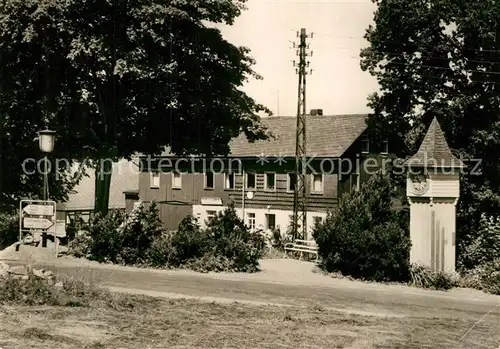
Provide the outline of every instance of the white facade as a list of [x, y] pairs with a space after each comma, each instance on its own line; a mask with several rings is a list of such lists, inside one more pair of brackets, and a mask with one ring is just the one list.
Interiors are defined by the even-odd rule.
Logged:
[[[244, 223], [252, 229], [258, 229], [260, 228], [264, 230], [271, 229], [274, 227], [279, 228], [282, 234], [285, 234], [292, 219], [293, 215], [293, 211], [289, 210], [265, 209], [245, 208], [244, 213], [245, 214]], [[216, 213], [227, 208], [226, 206], [216, 205], [217, 206], [207, 205], [193, 205], [193, 214], [199, 221], [202, 226], [205, 226], [205, 222]], [[312, 228], [313, 230], [315, 220], [324, 220], [328, 214], [324, 212], [307, 212], [308, 232], [308, 239], [312, 239]], [[241, 219], [242, 217], [242, 208], [235, 208], [236, 212]]]
[[456, 207], [459, 196], [460, 187], [458, 174], [432, 174], [427, 177], [424, 192], [415, 192], [413, 182], [408, 178], [407, 187], [407, 192], [410, 205], [410, 234], [412, 245], [410, 253], [410, 262], [428, 266], [435, 270], [450, 272], [455, 272], [456, 236]]

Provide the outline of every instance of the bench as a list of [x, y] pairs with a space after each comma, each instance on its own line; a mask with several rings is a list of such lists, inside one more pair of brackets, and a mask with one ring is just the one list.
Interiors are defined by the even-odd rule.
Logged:
[[316, 256], [316, 262], [318, 262], [319, 258], [318, 252], [318, 248], [315, 241], [313, 240], [294, 240], [294, 242], [292, 243], [287, 243], [284, 248], [285, 249], [285, 253], [283, 257], [284, 258], [288, 257], [287, 252], [290, 251], [300, 252], [300, 260], [301, 260], [304, 253], [308, 253], [312, 254]]

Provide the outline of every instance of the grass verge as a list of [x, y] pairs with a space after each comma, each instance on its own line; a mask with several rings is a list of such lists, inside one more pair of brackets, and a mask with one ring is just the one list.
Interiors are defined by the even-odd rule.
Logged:
[[190, 300], [172, 300], [112, 293], [95, 285], [88, 284], [65, 277], [59, 277], [54, 281], [34, 278], [23, 280], [8, 279], [1, 285], [0, 312], [0, 347], [4, 349], [25, 348], [51, 349], [55, 347], [64, 349], [169, 348], [345, 348], [361, 349], [374, 348], [408, 348], [412, 349], [449, 347], [458, 348], [496, 348], [500, 343], [498, 324], [500, 320], [500, 307], [479, 321], [473, 317], [457, 312], [444, 312], [438, 317], [419, 315], [400, 317], [356, 315], [343, 313], [313, 305], [305, 307], [292, 306], [288, 307], [213, 303]]
[[2, 314], [0, 340], [0, 346], [5, 349], [34, 347], [42, 349], [57, 348], [67, 349], [80, 348], [190, 348], [351, 348], [412, 348], [416, 349], [450, 347], [457, 348], [484, 347], [496, 348], [498, 337], [491, 323], [478, 325], [466, 338], [459, 342], [459, 334], [467, 331], [474, 323], [461, 319], [431, 318], [384, 318], [343, 314], [318, 308], [285, 308], [273, 306], [253, 306], [249, 305], [205, 303], [192, 300], [172, 300], [168, 301], [145, 302], [143, 307], [115, 309], [111, 308], [32, 307], [4, 306], [0, 308]]

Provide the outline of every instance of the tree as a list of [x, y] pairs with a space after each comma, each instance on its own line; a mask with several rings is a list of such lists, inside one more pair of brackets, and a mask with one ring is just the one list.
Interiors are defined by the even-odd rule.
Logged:
[[358, 278], [379, 281], [407, 281], [409, 274], [409, 253], [411, 245], [409, 236], [407, 219], [399, 212], [392, 209], [392, 199], [394, 195], [394, 184], [388, 174], [378, 173], [371, 176], [368, 181], [364, 183], [360, 191], [355, 191], [344, 194], [339, 201], [339, 205], [328, 214], [324, 222], [316, 225], [313, 231], [313, 236], [317, 244], [322, 268], [329, 272], [338, 272]]
[[[482, 175], [470, 173], [462, 177], [457, 229], [457, 241], [460, 252], [465, 244], [477, 234], [481, 213], [496, 214], [500, 211], [500, 163], [497, 152], [500, 141], [500, 3], [496, 1], [480, 1], [428, 0], [424, 1], [396, 0], [375, 0], [378, 7], [374, 16], [375, 25], [368, 28], [365, 37], [369, 42], [369, 47], [361, 51], [361, 68], [376, 77], [380, 85], [380, 92], [370, 96], [369, 105], [374, 111], [368, 122], [373, 137], [379, 140], [383, 137], [388, 137], [394, 149], [399, 149], [399, 156], [404, 157], [413, 154], [417, 149], [432, 118], [437, 116], [451, 148], [455, 150], [456, 155], [465, 159], [481, 159]], [[469, 170], [473, 170], [476, 162], [469, 162]]]
[[58, 147], [65, 149], [57, 155], [80, 159], [89, 158], [95, 160], [96, 182], [96, 210], [103, 213], [107, 210], [111, 172], [111, 162], [98, 160], [128, 158], [136, 152], [153, 154], [161, 152], [166, 145], [176, 154], [202, 154], [211, 155], [228, 154], [228, 142], [243, 131], [250, 141], [268, 137], [257, 116], [260, 111], [270, 112], [239, 89], [248, 78], [261, 78], [252, 69], [253, 61], [247, 48], [235, 46], [223, 39], [219, 30], [206, 26], [206, 22], [231, 24], [244, 8], [245, 0], [195, 1], [132, 0], [6, 0], [0, 7], [0, 70], [3, 76], [1, 93], [5, 101], [1, 111], [10, 120], [31, 125], [33, 129], [45, 124], [56, 130], [59, 136]]

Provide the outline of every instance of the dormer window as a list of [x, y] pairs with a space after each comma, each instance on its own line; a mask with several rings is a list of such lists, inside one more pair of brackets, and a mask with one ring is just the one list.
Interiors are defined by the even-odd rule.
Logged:
[[364, 154], [368, 154], [370, 151], [370, 143], [368, 135], [363, 135], [362, 139], [361, 140], [361, 152]]

